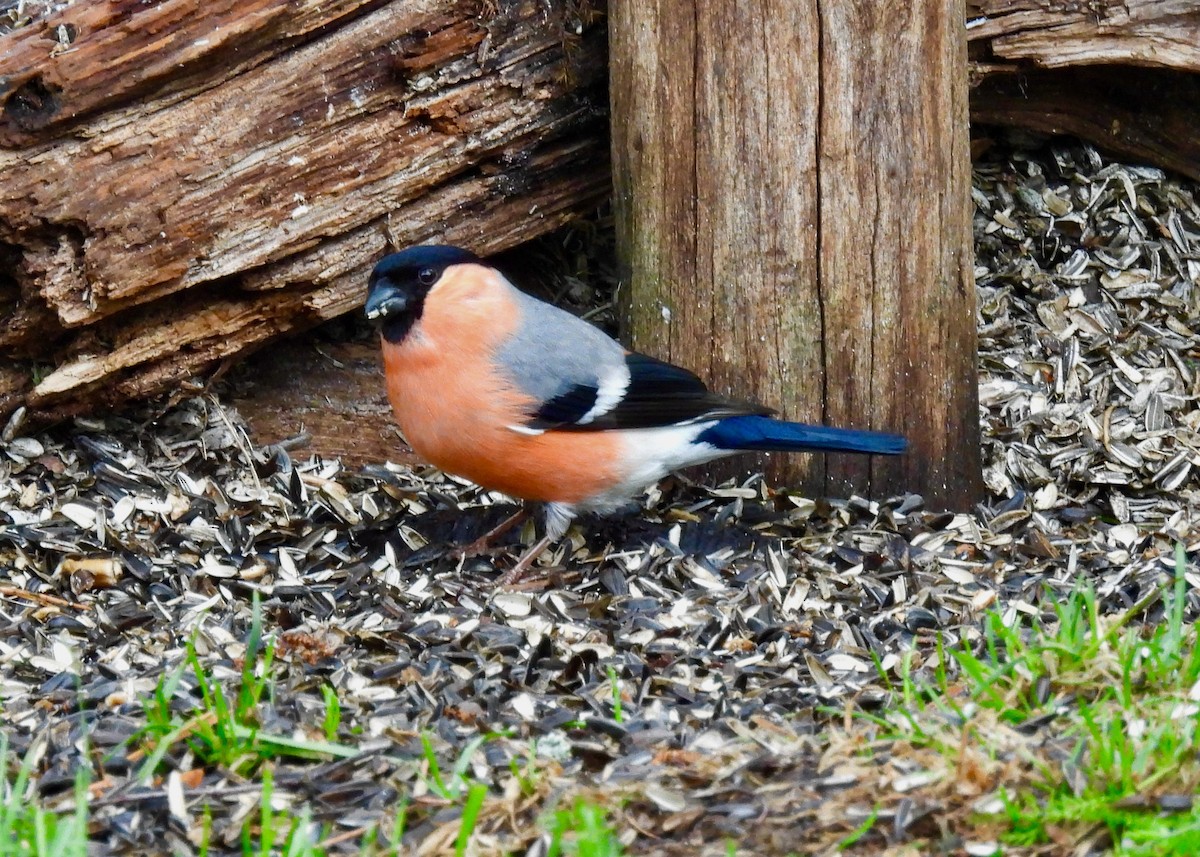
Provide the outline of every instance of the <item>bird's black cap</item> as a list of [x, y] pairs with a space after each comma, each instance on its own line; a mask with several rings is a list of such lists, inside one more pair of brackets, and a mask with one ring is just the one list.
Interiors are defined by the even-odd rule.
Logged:
[[378, 278], [385, 277], [395, 279], [409, 271], [415, 272], [425, 267], [433, 268], [439, 272], [448, 266], [466, 263], [476, 263], [480, 261], [479, 257], [470, 251], [452, 245], [418, 245], [388, 255], [378, 262], [373, 270], [370, 280], [372, 285]]
[[384, 337], [392, 342], [401, 342], [423, 311], [425, 297], [450, 265], [480, 262], [480, 258], [468, 250], [448, 245], [420, 245], [388, 255], [377, 263], [369, 278], [365, 312], [369, 319], [382, 321]]

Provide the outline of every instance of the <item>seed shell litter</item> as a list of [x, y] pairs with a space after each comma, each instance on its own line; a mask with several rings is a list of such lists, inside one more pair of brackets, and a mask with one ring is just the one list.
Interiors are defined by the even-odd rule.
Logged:
[[[240, 674], [255, 594], [277, 647], [276, 690], [258, 711], [263, 731], [320, 741], [328, 687], [341, 705], [338, 739], [359, 751], [349, 758], [274, 761], [276, 808], [312, 806], [314, 820], [347, 835], [412, 802], [405, 844], [421, 854], [453, 853], [459, 809], [430, 790], [422, 736], [448, 769], [465, 750], [467, 774], [490, 785], [474, 841], [479, 853], [544, 854], [547, 843], [536, 820], [570, 794], [586, 793], [612, 806], [631, 854], [723, 854], [730, 838], [748, 855], [827, 848], [877, 811], [898, 844], [923, 835], [956, 774], [930, 753], [876, 755], [868, 764], [839, 728], [842, 709], [879, 707], [906, 656], [920, 677], [937, 668], [939, 647], [980, 641], [983, 614], [1040, 615], [1082, 582], [1094, 586], [1103, 612], [1120, 612], [1146, 600], [1171, 574], [1174, 542], [1187, 546], [1190, 619], [1196, 617], [1200, 438], [1200, 214], [1194, 186], [1145, 167], [1106, 162], [1088, 146], [1055, 142], [1034, 149], [997, 145], [976, 168], [974, 186], [981, 406], [988, 500], [966, 515], [929, 510], [919, 496], [815, 500], [772, 489], [759, 478], [710, 488], [676, 476], [649, 491], [644, 510], [623, 518], [585, 522], [545, 558], [535, 586], [496, 592], [494, 582], [533, 533], [512, 533], [496, 555], [459, 559], [452, 552], [513, 512], [511, 502], [428, 468], [292, 457], [283, 445], [258, 447], [219, 395], [187, 387], [169, 402], [28, 436], [16, 414], [0, 437], [0, 719], [16, 757], [33, 752], [39, 794], [68, 806], [75, 772], [85, 757], [93, 762], [93, 833], [115, 852], [194, 852], [204, 805], [210, 807], [214, 848], [236, 850], [242, 824], [257, 811], [261, 787], [219, 767], [200, 765], [183, 744], [166, 756], [166, 772], [143, 781], [131, 739], [144, 721], [139, 700], [183, 660], [189, 639], [212, 676], [232, 682]], [[982, 802], [995, 788], [994, 772], [973, 787]], [[176, 704], [199, 693], [193, 679], [184, 678]], [[994, 853], [994, 842], [967, 842], [964, 853]], [[1144, 621], [1162, 618], [1151, 598]]]

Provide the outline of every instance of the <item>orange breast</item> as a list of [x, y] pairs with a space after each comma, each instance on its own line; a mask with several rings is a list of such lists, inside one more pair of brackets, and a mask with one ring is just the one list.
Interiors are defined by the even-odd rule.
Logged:
[[522, 424], [536, 404], [496, 372], [491, 357], [519, 321], [505, 284], [485, 267], [466, 265], [451, 267], [427, 297], [422, 317], [400, 345], [382, 341], [389, 399], [404, 436], [419, 455], [444, 471], [462, 476], [484, 487], [528, 500], [576, 503], [601, 493], [618, 481], [618, 439], [606, 432], [549, 432], [538, 435], [520, 434], [507, 426]]

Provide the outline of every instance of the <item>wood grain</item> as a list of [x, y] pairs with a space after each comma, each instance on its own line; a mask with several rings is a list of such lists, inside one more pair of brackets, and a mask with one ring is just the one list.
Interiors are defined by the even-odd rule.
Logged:
[[1160, 165], [1200, 181], [1200, 83], [1200, 6], [1190, 0], [1096, 0], [1086, 3], [1065, 3], [1054, 0], [968, 0], [967, 15], [971, 57], [971, 115], [973, 122], [1021, 127], [1044, 133], [1078, 135], [1113, 155], [1133, 161]]
[[981, 495], [975, 373], [974, 302], [968, 223], [965, 46], [961, 6], [949, 0], [911, 4], [909, 13], [867, 2], [700, 2], [685, 16], [669, 1], [612, 3], [610, 27], [614, 178], [630, 330], [633, 346], [696, 368], [720, 391], [753, 396], [796, 420], [906, 432], [913, 450], [901, 459], [789, 458], [771, 464], [772, 473], [819, 494], [922, 492], [932, 504], [964, 509]]
[[1085, 3], [1065, 3], [1060, 0], [967, 0], [968, 31], [973, 42], [985, 44], [993, 57], [1004, 61], [1033, 63], [1044, 68], [1115, 64], [1200, 71], [1200, 7], [1191, 0], [1091, 0]]
[[[0, 40], [0, 262], [0, 352], [24, 370], [0, 375], [0, 414], [24, 403], [36, 417], [53, 418], [157, 391], [284, 333], [297, 332], [359, 305], [369, 265], [390, 245], [442, 239], [490, 253], [535, 237], [594, 207], [609, 189], [603, 97], [604, 33], [592, 23], [578, 35], [567, 3], [515, 0], [497, 9], [459, 0], [418, 0], [402, 3], [257, 0], [247, 4], [170, 0], [155, 4], [85, 0]], [[68, 47], [55, 38], [69, 23], [75, 38]]]
[[[1133, 162], [1154, 164], [1200, 181], [1200, 74], [1166, 69], [1133, 69], [1123, 66], [1089, 66], [1049, 70], [1035, 69], [986, 76], [972, 92], [972, 121], [1006, 127], [1021, 127], [1042, 133], [1072, 135], [1090, 141], [1111, 155]], [[1080, 93], [1090, 93], [1088, 99], [1080, 98]]]

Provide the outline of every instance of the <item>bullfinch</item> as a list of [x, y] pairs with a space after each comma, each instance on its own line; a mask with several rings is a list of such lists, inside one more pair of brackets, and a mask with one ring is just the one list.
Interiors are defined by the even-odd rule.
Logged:
[[899, 435], [807, 425], [773, 418], [768, 407], [715, 394], [691, 371], [626, 349], [595, 326], [517, 289], [502, 273], [465, 249], [433, 245], [413, 247], [384, 257], [370, 274], [365, 315], [380, 323], [387, 392], [398, 424], [414, 451], [440, 469], [517, 498], [545, 504], [545, 536], [504, 579], [508, 583], [520, 576], [544, 548], [565, 534], [573, 518], [581, 512], [611, 513], [671, 471], [747, 451], [847, 452], [894, 455], [904, 452], [907, 442]]

